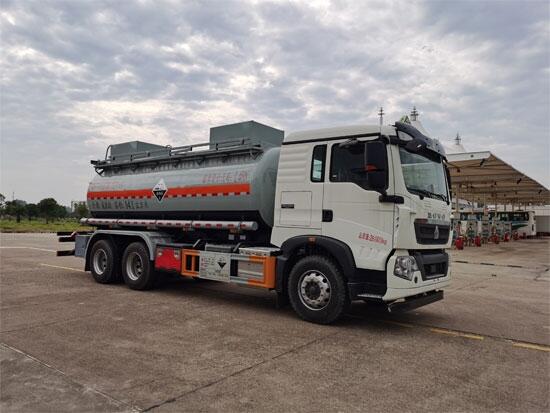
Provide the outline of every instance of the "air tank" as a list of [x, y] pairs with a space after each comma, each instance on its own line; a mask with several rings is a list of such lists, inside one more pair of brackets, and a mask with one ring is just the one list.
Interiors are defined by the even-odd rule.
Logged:
[[137, 141], [110, 146], [104, 160], [92, 162], [97, 173], [88, 186], [87, 205], [93, 218], [190, 219], [235, 220], [256, 220], [260, 225], [273, 226], [274, 197], [280, 148], [285, 132], [251, 121], [211, 129], [209, 143], [173, 148]]

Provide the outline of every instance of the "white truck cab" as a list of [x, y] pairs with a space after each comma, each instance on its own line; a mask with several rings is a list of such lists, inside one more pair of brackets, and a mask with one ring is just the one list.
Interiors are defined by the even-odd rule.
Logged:
[[[449, 256], [444, 250], [451, 246], [450, 225], [450, 196], [444, 151], [438, 142], [427, 137], [409, 124], [397, 122], [395, 126], [355, 126], [314, 130], [290, 134], [285, 139], [281, 148], [275, 198], [275, 220], [270, 243], [281, 248], [293, 266], [297, 248], [311, 249], [316, 256], [325, 257], [337, 264], [348, 288], [348, 299], [380, 300], [387, 303], [390, 310], [413, 308], [443, 298], [442, 289], [450, 283]], [[294, 286], [288, 286], [291, 302], [294, 288], [294, 307], [302, 306], [307, 318], [315, 318], [315, 312], [324, 312], [332, 288], [329, 276], [313, 266], [309, 271], [306, 267]], [[328, 287], [324, 300], [318, 297]], [[278, 265], [278, 271], [283, 271], [284, 265]]]

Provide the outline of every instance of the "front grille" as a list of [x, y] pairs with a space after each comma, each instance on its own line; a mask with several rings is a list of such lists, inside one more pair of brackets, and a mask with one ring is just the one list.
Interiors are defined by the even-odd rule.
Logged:
[[436, 263], [434, 264], [424, 265], [424, 278], [426, 279], [437, 278], [445, 275], [447, 270], [447, 263]]
[[420, 222], [418, 220], [414, 223], [416, 239], [419, 244], [446, 244], [449, 238], [450, 229], [450, 225], [443, 225]]
[[435, 250], [431, 251], [416, 251], [413, 255], [421, 272], [423, 280], [427, 280], [442, 277], [446, 275], [448, 269], [449, 257], [447, 253], [440, 251]]

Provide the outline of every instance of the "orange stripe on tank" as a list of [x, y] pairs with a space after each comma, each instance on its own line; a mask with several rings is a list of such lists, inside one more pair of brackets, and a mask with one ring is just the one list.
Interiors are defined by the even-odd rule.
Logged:
[[110, 198], [119, 197], [123, 198], [136, 197], [144, 197], [148, 198], [152, 197], [153, 193], [150, 189], [142, 189], [138, 190], [132, 190], [110, 191], [90, 191], [86, 194], [88, 199], [104, 198]]
[[178, 195], [198, 195], [217, 194], [227, 192], [250, 192], [250, 184], [229, 184], [225, 185], [213, 185], [201, 186], [183, 187], [169, 188], [167, 194]]
[[[245, 184], [210, 185], [202, 186], [178, 187], [168, 189], [168, 190], [164, 197], [189, 196], [198, 196], [210, 194], [216, 194], [219, 196], [222, 192], [224, 196], [229, 196], [228, 193], [232, 192], [236, 194], [243, 193], [250, 194], [250, 184]], [[138, 190], [99, 191], [90, 191], [86, 194], [88, 199], [108, 198], [122, 198], [139, 197], [152, 198], [153, 194], [151, 189], [140, 189]]]

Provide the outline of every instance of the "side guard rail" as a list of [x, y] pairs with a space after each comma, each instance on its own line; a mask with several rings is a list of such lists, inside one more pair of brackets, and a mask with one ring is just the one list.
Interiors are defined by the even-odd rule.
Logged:
[[[60, 231], [55, 234], [58, 236], [58, 242], [75, 242], [76, 235], [82, 235], [91, 234], [91, 231], [76, 231], [70, 232], [64, 231]], [[74, 248], [70, 250], [60, 250], [56, 251], [56, 256], [75, 256], [75, 250]]]

